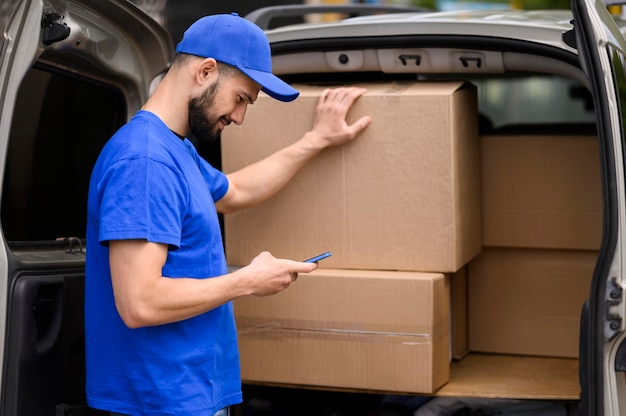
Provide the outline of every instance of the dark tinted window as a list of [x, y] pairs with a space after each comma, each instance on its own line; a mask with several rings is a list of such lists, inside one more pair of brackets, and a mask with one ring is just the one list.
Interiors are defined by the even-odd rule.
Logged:
[[478, 88], [478, 100], [480, 113], [489, 119], [494, 128], [513, 125], [563, 125], [588, 123], [595, 124], [595, 114], [591, 96], [587, 89], [575, 81], [570, 79], [551, 75], [529, 75], [516, 77], [476, 79], [471, 80]]
[[102, 146], [125, 119], [126, 110], [123, 97], [118, 91], [93, 82], [42, 69], [32, 69], [24, 80], [20, 88], [13, 117], [2, 195], [1, 216], [3, 230], [7, 241], [47, 241], [65, 237], [85, 238], [86, 202], [90, 172]]

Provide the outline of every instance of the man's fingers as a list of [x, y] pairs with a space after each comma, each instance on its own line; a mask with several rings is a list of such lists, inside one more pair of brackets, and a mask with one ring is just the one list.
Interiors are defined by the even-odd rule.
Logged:
[[369, 126], [372, 120], [370, 116], [364, 116], [355, 121], [351, 126], [350, 124], [349, 129], [351, 129], [352, 134], [355, 136], [363, 130], [368, 126]]
[[323, 91], [320, 95], [320, 101], [327, 104], [340, 103], [350, 105], [359, 97], [365, 94], [368, 91], [364, 88], [358, 87], [338, 87], [340, 88], [327, 89]]

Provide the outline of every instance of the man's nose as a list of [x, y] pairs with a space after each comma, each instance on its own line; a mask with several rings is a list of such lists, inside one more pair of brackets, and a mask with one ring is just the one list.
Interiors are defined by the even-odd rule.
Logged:
[[244, 120], [247, 107], [247, 105], [242, 105], [240, 106], [239, 106], [232, 112], [230, 116], [230, 120], [237, 125], [241, 125], [242, 124]]

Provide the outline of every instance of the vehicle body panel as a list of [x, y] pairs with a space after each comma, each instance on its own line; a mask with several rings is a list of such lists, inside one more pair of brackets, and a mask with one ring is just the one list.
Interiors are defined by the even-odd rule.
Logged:
[[[589, 298], [582, 313], [580, 356], [581, 409], [584, 415], [618, 415], [626, 413], [626, 350], [624, 346], [626, 306], [623, 300], [626, 210], [623, 114], [625, 78], [623, 24], [621, 17], [610, 16], [602, 3], [589, 0], [572, 0], [572, 11], [474, 11], [398, 14], [351, 18], [343, 21], [278, 27], [267, 32], [274, 53], [274, 71], [289, 81], [321, 81], [337, 84], [358, 81], [466, 77], [487, 91], [485, 80], [496, 82], [546, 76], [573, 81], [592, 93], [595, 114], [583, 120], [597, 129], [602, 166], [603, 198], [603, 237]], [[25, 133], [16, 131], [25, 95], [41, 106], [37, 111], [58, 107], [47, 120], [54, 120], [68, 108], [81, 115], [79, 104], [62, 101], [65, 92], [80, 91], [86, 95], [97, 94], [103, 105], [88, 107], [87, 113], [101, 113], [107, 124], [96, 135], [78, 131], [75, 139], [97, 143], [84, 155], [76, 156], [71, 162], [90, 161], [102, 141], [140, 107], [173, 57], [173, 45], [168, 33], [129, 2], [110, 0], [16, 0], [0, 4], [0, 27], [4, 28], [0, 48], [0, 178], [3, 200], [21, 195], [9, 187], [15, 172], [12, 154]], [[3, 230], [0, 241], [0, 344], [4, 347], [0, 360], [0, 413], [7, 416], [27, 414], [69, 414], [75, 408], [84, 412], [84, 348], [82, 341], [82, 293], [84, 274], [83, 236], [56, 227], [49, 238], [42, 230], [48, 222], [25, 219], [35, 227], [34, 237], [23, 237], [16, 221], [8, 221], [7, 204], [3, 203]], [[32, 86], [52, 81], [61, 85], [59, 92], [38, 96]], [[87, 176], [89, 168], [84, 166], [78, 171], [59, 171], [58, 177]], [[53, 210], [58, 201], [47, 200], [40, 213]], [[507, 96], [518, 97], [527, 84], [522, 83]], [[525, 109], [511, 107], [505, 116], [516, 116]], [[563, 88], [571, 93], [577, 91], [564, 81]], [[80, 195], [71, 204], [81, 206]], [[61, 142], [71, 148], [76, 142]]]
[[[86, 201], [82, 201], [93, 159], [103, 143], [118, 126], [136, 112], [149, 95], [153, 84], [166, 69], [173, 56], [173, 43], [167, 31], [130, 2], [104, 0], [24, 0], [2, 3], [3, 42], [0, 46], [0, 180], [3, 184], [3, 232], [0, 238], [0, 340], [4, 352], [0, 355], [1, 383], [0, 413], [4, 415], [53, 415], [86, 407], [84, 393], [84, 348], [82, 319], [84, 267], [84, 220]], [[41, 200], [39, 214], [21, 212], [25, 206], [15, 199]], [[73, 218], [71, 227], [64, 226], [66, 218]], [[11, 212], [18, 214], [12, 221]]]
[[583, 313], [583, 329], [581, 333], [581, 365], [582, 407], [584, 414], [596, 414], [617, 415], [626, 412], [624, 393], [626, 386], [623, 372], [616, 365], [624, 338], [624, 304], [623, 299], [624, 275], [623, 264], [625, 207], [624, 156], [624, 131], [622, 111], [625, 102], [621, 86], [625, 80], [624, 57], [626, 42], [602, 2], [572, 1], [576, 21], [577, 43], [582, 63], [590, 79], [598, 116], [598, 130], [600, 137], [603, 166], [605, 205], [603, 244], [591, 288], [588, 304]]

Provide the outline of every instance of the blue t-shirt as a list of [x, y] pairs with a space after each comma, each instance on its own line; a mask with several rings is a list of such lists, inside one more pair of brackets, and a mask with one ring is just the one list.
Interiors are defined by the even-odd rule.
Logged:
[[160, 119], [150, 112], [140, 111], [110, 139], [102, 151], [92, 173], [88, 201], [87, 246], [85, 301], [87, 396], [89, 406], [129, 415], [212, 415], [222, 408], [242, 401], [238, 350], [232, 303], [228, 303], [191, 319], [158, 326], [129, 329], [122, 321], [115, 307], [110, 276], [108, 240], [141, 239], [169, 245], [169, 249], [162, 275], [173, 278], [209, 278], [227, 273], [218, 218], [214, 203], [225, 195], [229, 185], [225, 175], [212, 167], [198, 155], [190, 141], [178, 139]]

